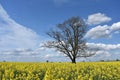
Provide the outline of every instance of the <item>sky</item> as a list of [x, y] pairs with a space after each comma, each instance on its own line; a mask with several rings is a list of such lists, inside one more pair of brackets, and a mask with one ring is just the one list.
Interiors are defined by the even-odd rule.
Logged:
[[50, 37], [46, 35], [46, 32], [50, 30], [49, 29], [53, 28], [57, 25], [55, 24], [61, 23], [70, 18], [74, 16], [79, 16], [84, 20], [87, 25], [88, 30], [87, 31], [84, 37], [87, 39], [87, 46], [91, 47], [96, 48], [96, 47], [100, 49], [95, 55], [89, 58], [81, 58], [77, 59], [77, 61], [81, 61], [85, 60], [89, 61], [108, 60], [113, 60], [120, 59], [120, 9], [119, 11], [120, 5], [119, 6], [120, 1], [118, 0], [0, 0], [0, 61], [10, 61], [31, 62], [44, 62], [47, 60], [54, 62], [52, 61], [60, 61], [58, 62], [71, 61], [61, 53], [52, 49], [45, 48], [41, 47], [42, 44], [47, 41], [52, 39]]

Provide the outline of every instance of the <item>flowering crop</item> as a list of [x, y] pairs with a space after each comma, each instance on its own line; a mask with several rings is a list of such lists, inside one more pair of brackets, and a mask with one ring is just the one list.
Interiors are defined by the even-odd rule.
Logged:
[[68, 63], [31, 63], [9, 62], [0, 62], [0, 80], [120, 80], [120, 62], [80, 62], [76, 64]]

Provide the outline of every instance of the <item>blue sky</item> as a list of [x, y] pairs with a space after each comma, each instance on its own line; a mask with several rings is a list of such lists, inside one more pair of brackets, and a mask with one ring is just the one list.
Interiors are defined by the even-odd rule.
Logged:
[[[87, 25], [88, 29], [87, 34], [86, 32], [85, 38], [87, 38], [87, 45], [91, 47], [97, 47], [101, 49], [101, 51], [97, 52], [97, 54], [90, 58], [87, 59], [89, 60], [114, 59], [120, 59], [120, 9], [119, 11], [120, 4], [119, 6], [120, 1], [119, 0], [113, 1], [115, 0], [18, 0], [0, 0], [0, 54], [1, 56], [0, 61], [6, 60], [7, 61], [44, 61], [48, 60], [53, 61], [69, 61], [69, 59], [64, 57], [61, 53], [57, 52], [52, 49], [41, 48], [42, 43], [51, 39], [45, 34], [49, 29], [54, 28], [56, 24], [61, 23], [69, 18], [73, 16], [79, 16], [84, 19]], [[84, 60], [83, 57], [82, 59], [78, 59], [78, 61]]]

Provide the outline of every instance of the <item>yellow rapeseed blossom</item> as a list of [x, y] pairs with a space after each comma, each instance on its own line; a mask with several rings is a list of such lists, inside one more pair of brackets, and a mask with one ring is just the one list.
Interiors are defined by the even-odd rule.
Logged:
[[120, 80], [120, 62], [79, 62], [75, 64], [69, 63], [30, 63], [14, 62], [0, 62], [0, 80]]

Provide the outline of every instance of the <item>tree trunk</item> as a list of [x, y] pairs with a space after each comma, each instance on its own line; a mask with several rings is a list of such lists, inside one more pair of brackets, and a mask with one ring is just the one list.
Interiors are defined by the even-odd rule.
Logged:
[[72, 60], [73, 61], [71, 62], [76, 64], [76, 58], [73, 58]]

